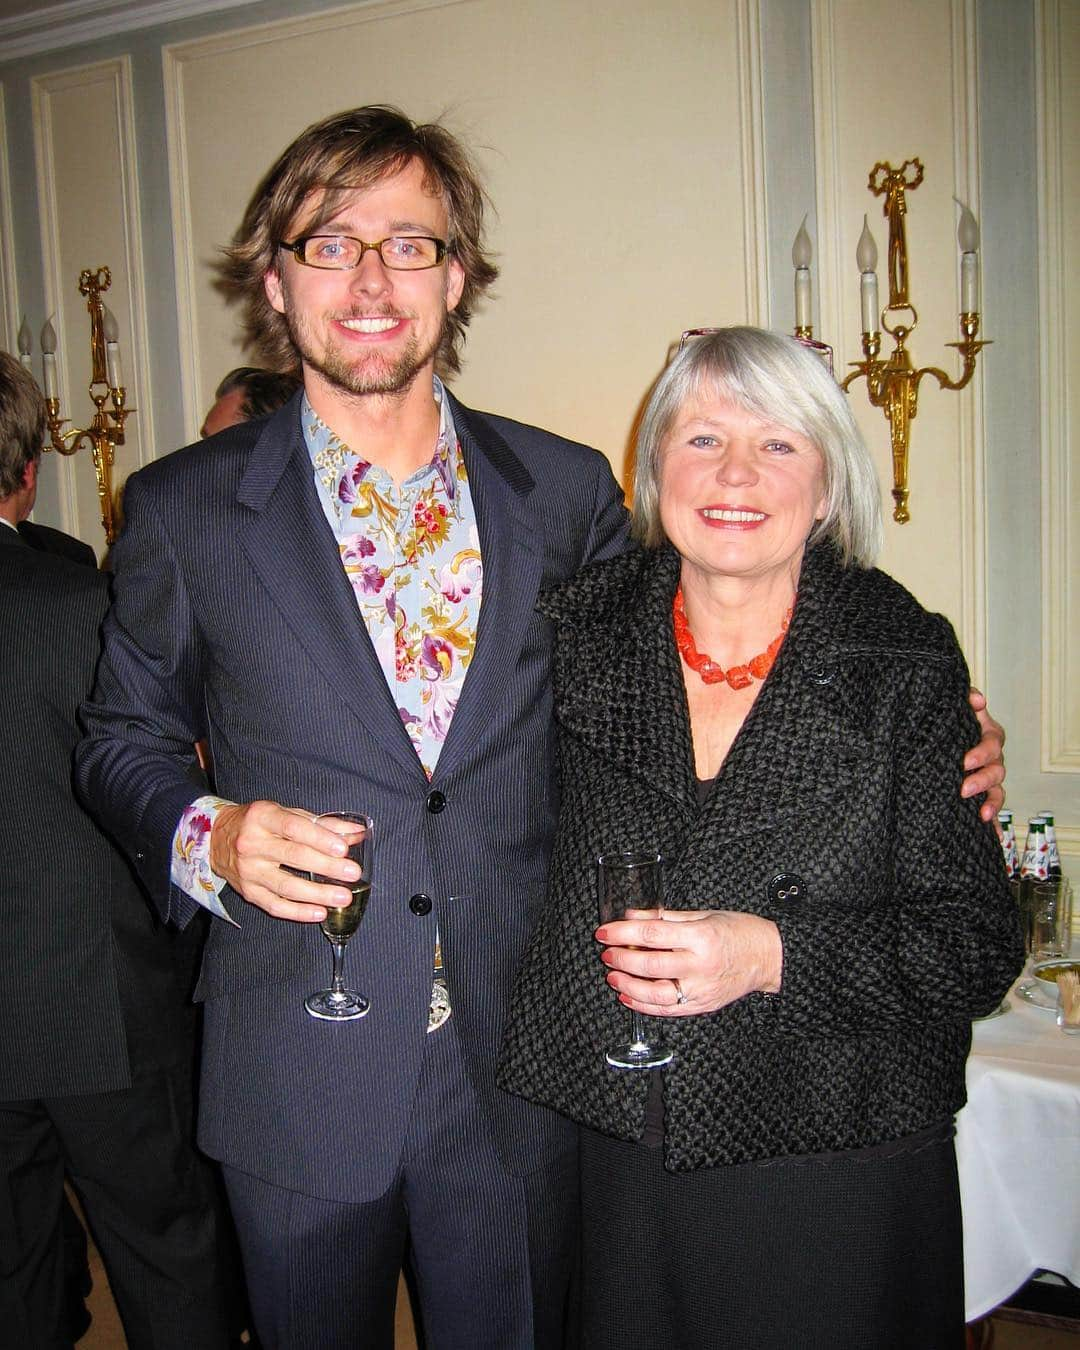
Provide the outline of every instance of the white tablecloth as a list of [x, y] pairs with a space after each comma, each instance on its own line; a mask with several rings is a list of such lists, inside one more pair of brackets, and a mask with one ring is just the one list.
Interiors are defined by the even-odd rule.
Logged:
[[1057, 1027], [1054, 1012], [1032, 1007], [1011, 990], [1008, 1014], [976, 1024], [967, 1071], [968, 1104], [957, 1117], [957, 1153], [964, 1220], [966, 1311], [969, 1322], [990, 1312], [1040, 1268], [1057, 1272], [1080, 1285], [1080, 1037], [1064, 1035]]

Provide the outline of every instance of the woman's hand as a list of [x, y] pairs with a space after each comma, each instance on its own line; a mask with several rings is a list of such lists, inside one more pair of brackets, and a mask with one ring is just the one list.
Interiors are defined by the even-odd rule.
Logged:
[[621, 1002], [635, 1011], [654, 1016], [684, 1016], [712, 1012], [756, 990], [775, 994], [780, 989], [783, 965], [783, 947], [778, 928], [773, 922], [755, 915], [723, 910], [665, 911], [658, 917], [610, 922], [596, 929], [595, 937], [606, 946], [600, 958], [609, 968], [607, 982], [618, 991]]
[[978, 720], [982, 734], [981, 741], [966, 754], [964, 761], [965, 776], [961, 789], [962, 796], [969, 797], [985, 791], [987, 797], [980, 809], [981, 819], [996, 823], [997, 812], [1003, 807], [1005, 799], [1004, 787], [1005, 769], [1003, 754], [1005, 731], [989, 712], [985, 697], [979, 690], [971, 688], [969, 700]]

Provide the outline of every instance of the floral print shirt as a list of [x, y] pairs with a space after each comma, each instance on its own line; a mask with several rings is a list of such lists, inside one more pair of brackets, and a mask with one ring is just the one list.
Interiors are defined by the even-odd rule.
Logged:
[[[320, 502], [335, 539], [359, 609], [407, 733], [430, 780], [474, 654], [482, 588], [482, 565], [476, 520], [463, 459], [445, 391], [436, 376], [433, 391], [440, 410], [439, 431], [432, 459], [400, 484], [345, 445], [303, 398], [300, 415]], [[228, 917], [217, 899], [225, 882], [209, 868], [210, 832], [222, 799], [207, 796], [197, 799], [183, 813], [173, 840], [172, 880], [184, 892], [223, 917]]]

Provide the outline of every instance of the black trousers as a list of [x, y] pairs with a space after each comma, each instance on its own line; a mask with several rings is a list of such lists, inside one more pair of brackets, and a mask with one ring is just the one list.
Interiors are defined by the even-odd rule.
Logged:
[[130, 1350], [220, 1350], [228, 1345], [212, 1171], [192, 1144], [190, 1066], [144, 1073], [126, 1090], [70, 1097], [0, 1103], [0, 1339], [7, 1350], [66, 1350], [71, 1345], [65, 1326], [62, 1218], [65, 1173], [77, 1191], [105, 1265]]
[[[291, 1192], [226, 1166], [223, 1171], [242, 1251], [255, 1324], [264, 1350], [392, 1350], [394, 1309], [399, 1273], [405, 1268], [423, 1350], [562, 1350], [577, 1237], [577, 1157], [573, 1151], [523, 1177], [511, 1176], [502, 1164], [465, 1069], [454, 1028], [448, 1024], [429, 1036], [409, 1132], [395, 1182], [384, 1195], [369, 1203], [341, 1203]], [[364, 1148], [365, 1119], [359, 1114], [354, 1138], [341, 1143], [342, 1168], [347, 1170], [349, 1151]]]

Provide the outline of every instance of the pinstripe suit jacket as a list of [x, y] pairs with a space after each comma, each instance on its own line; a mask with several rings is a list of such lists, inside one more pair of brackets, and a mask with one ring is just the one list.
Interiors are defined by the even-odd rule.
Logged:
[[64, 1096], [126, 1088], [138, 1065], [170, 1063], [191, 1052], [192, 1029], [174, 960], [175, 935], [163, 932], [122, 857], [73, 798], [70, 759], [78, 737], [76, 710], [91, 688], [99, 649], [99, 628], [108, 603], [108, 579], [95, 568], [70, 559], [93, 561], [92, 549], [55, 530], [17, 532], [0, 525], [0, 708], [0, 947], [0, 1100]]
[[[213, 922], [199, 989], [206, 1004], [200, 1142], [211, 1155], [279, 1185], [322, 1197], [360, 1201], [379, 1195], [391, 1181], [400, 1155], [424, 1044], [437, 923], [454, 1010], [447, 1032], [460, 1036], [467, 1066], [507, 1165], [528, 1171], [573, 1139], [560, 1117], [496, 1090], [494, 1067], [511, 981], [543, 899], [556, 804], [549, 686], [551, 633], [534, 606], [541, 589], [624, 547], [627, 517], [607, 461], [594, 451], [523, 425], [452, 405], [477, 515], [485, 577], [476, 653], [432, 781], [427, 780], [399, 717], [320, 508], [299, 422], [299, 396], [270, 419], [238, 427], [157, 462], [128, 481], [126, 526], [115, 552], [116, 589], [97, 694], [85, 711], [88, 734], [78, 757], [81, 789], [110, 831], [128, 847], [163, 913], [184, 923], [194, 904], [168, 885], [170, 844], [180, 813], [195, 794], [185, 776], [196, 737], [210, 737], [218, 791], [237, 802], [265, 798], [314, 811], [362, 809], [376, 821], [375, 884], [365, 923], [349, 949], [347, 970], [373, 1006], [365, 1019], [334, 1027], [307, 1017], [301, 998], [327, 981], [331, 953], [317, 926], [281, 922], [231, 897], [241, 928]], [[430, 913], [413, 913], [408, 900], [418, 894], [433, 899]]]

